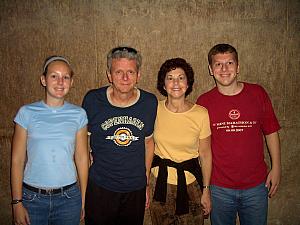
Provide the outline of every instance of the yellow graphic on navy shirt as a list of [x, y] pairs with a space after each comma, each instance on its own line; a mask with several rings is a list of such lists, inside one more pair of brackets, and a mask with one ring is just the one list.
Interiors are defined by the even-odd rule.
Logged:
[[131, 144], [133, 140], [134, 141], [140, 140], [139, 139], [139, 137], [135, 137], [132, 133], [132, 131], [128, 128], [124, 127], [120, 127], [115, 131], [113, 136], [107, 136], [106, 139], [111, 140], [113, 140], [116, 145], [121, 146], [127, 146]]
[[119, 116], [115, 117], [109, 118], [101, 124], [101, 128], [104, 130], [107, 130], [112, 127], [116, 125], [118, 125], [122, 124], [127, 125], [127, 124], [132, 125], [136, 127], [140, 130], [142, 130], [144, 127], [144, 123], [139, 119], [134, 117], [128, 116]]

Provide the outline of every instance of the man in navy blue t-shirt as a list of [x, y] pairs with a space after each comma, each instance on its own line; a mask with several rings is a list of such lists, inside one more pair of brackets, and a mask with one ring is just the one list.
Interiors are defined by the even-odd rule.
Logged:
[[135, 48], [121, 46], [113, 49], [107, 54], [107, 76], [111, 85], [89, 91], [84, 98], [82, 107], [86, 110], [88, 118], [88, 129], [90, 133], [90, 144], [92, 151], [93, 162], [90, 168], [89, 175], [89, 181], [86, 196], [86, 208], [85, 225], [101, 224], [106, 225], [138, 225], [143, 223], [145, 207], [149, 207], [149, 196], [148, 183], [154, 148], [154, 142], [152, 136], [156, 114], [157, 102], [156, 97], [152, 94], [137, 88], [136, 85], [140, 78], [140, 70], [142, 58], [139, 52]]

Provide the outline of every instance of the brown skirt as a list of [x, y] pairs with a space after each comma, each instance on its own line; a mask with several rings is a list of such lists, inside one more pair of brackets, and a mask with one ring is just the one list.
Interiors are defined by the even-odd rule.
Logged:
[[[150, 212], [152, 223], [152, 225], [204, 225], [204, 219], [203, 212], [200, 200], [202, 195], [200, 188], [196, 181], [191, 184], [187, 186], [187, 191], [189, 198], [189, 213], [182, 215], [175, 215], [176, 200], [177, 190], [177, 185], [167, 184], [167, 190], [166, 203], [159, 202], [151, 199], [150, 208]], [[152, 197], [153, 196], [156, 180], [157, 179], [152, 179], [151, 186]]]

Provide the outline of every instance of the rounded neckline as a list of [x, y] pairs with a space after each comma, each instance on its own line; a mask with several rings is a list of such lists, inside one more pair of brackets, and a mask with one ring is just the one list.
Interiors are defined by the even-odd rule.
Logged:
[[106, 97], [108, 101], [112, 106], [120, 108], [127, 108], [132, 106], [137, 103], [140, 98], [140, 90], [137, 88], [135, 88], [137, 92], [137, 95], [135, 100], [127, 105], [121, 106], [113, 103], [111, 97], [110, 99], [109, 88], [112, 86], [107, 86], [106, 93]]
[[236, 97], [241, 95], [244, 91], [247, 85], [245, 82], [240, 82], [244, 85], [243, 86], [240, 92], [234, 95], [226, 95], [220, 92], [218, 88], [219, 87], [216, 87], [217, 91], [218, 94], [225, 97]]
[[41, 103], [47, 108], [54, 111], [62, 109], [66, 104], [66, 101], [64, 101], [64, 104], [60, 106], [50, 106], [46, 104], [44, 100], [41, 100]]
[[167, 108], [166, 104], [166, 100], [168, 99], [164, 99], [163, 102], [163, 106], [166, 111], [173, 114], [177, 115], [181, 114], [185, 114], [193, 110], [197, 105], [193, 103], [192, 102], [193, 106], [191, 108], [184, 112], [173, 112]]

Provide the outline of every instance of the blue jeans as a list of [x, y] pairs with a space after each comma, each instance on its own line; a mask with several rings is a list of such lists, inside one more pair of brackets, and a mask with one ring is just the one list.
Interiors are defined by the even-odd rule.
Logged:
[[32, 225], [77, 225], [80, 223], [81, 203], [81, 194], [79, 189], [76, 184], [65, 191], [58, 194], [48, 194], [46, 195], [37, 193], [29, 190], [23, 187], [23, 204], [29, 213], [30, 223]]
[[211, 186], [212, 204], [211, 221], [212, 225], [235, 225], [236, 223], [237, 214], [239, 215], [240, 225], [267, 225], [268, 199], [268, 191], [266, 186], [265, 188], [265, 183], [261, 184], [252, 188], [242, 190], [236, 189], [223, 188], [218, 186], [213, 185]]

